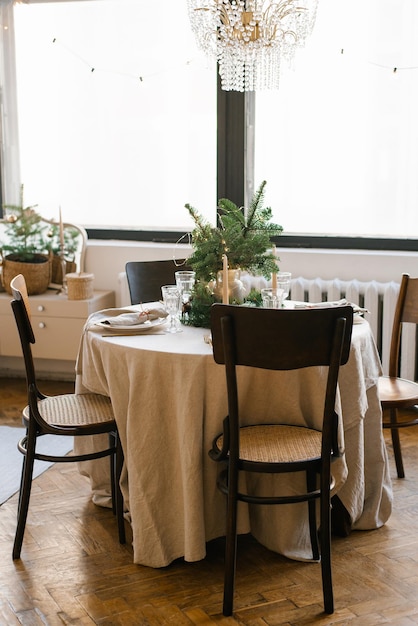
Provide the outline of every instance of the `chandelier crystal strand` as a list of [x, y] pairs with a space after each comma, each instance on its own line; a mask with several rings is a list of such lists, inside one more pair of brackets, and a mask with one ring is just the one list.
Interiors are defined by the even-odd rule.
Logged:
[[199, 47], [204, 53], [218, 61], [222, 90], [251, 91], [265, 89], [277, 89], [279, 85], [281, 62], [292, 65], [296, 50], [304, 45], [315, 24], [318, 0], [225, 0], [188, 0], [190, 22]]

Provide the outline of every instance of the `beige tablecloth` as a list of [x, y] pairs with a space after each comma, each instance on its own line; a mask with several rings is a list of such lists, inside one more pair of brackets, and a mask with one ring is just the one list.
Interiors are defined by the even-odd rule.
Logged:
[[[223, 535], [225, 527], [225, 498], [216, 487], [216, 474], [220, 467], [207, 456], [213, 439], [219, 433], [227, 408], [224, 367], [214, 363], [211, 347], [203, 340], [208, 330], [186, 327], [178, 334], [143, 334], [139, 336], [106, 338], [94, 322], [103, 315], [95, 313], [89, 318], [81, 343], [77, 369], [77, 393], [88, 390], [110, 396], [125, 453], [125, 470], [122, 477], [122, 487], [133, 531], [134, 563], [161, 568], [180, 556], [192, 562], [204, 558], [206, 541]], [[375, 382], [382, 369], [369, 325], [364, 321], [354, 326], [351, 356], [340, 375], [341, 405], [344, 427], [340, 434], [340, 444], [345, 453], [333, 466], [334, 488], [351, 517], [354, 528], [365, 529], [377, 528], [386, 522], [391, 513], [392, 497], [386, 450], [381, 429], [381, 414]], [[277, 417], [277, 405], [288, 423], [319, 426], [322, 412], [318, 392], [325, 383], [325, 371], [321, 368], [310, 368], [301, 372], [268, 372], [242, 368], [240, 374], [246, 386], [241, 400], [249, 421], [274, 421]], [[251, 532], [265, 546], [291, 558], [303, 560], [312, 560], [305, 504], [270, 507], [250, 507], [240, 503], [239, 532]], [[80, 470], [91, 478], [94, 502], [109, 505], [108, 463], [104, 460], [80, 464]], [[283, 489], [294, 490], [298, 484], [286, 477], [257, 476], [253, 480], [259, 490], [267, 490], [279, 481]], [[78, 449], [89, 444], [78, 441]]]

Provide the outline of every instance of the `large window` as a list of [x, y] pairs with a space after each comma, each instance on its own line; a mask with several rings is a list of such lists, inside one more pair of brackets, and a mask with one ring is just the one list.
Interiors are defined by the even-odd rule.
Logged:
[[278, 92], [261, 92], [256, 94], [255, 137], [255, 185], [262, 179], [267, 179], [267, 200], [274, 210], [276, 220], [283, 225], [286, 232], [318, 234], [341, 234], [379, 237], [418, 238], [418, 2], [414, 0], [320, 0], [315, 29], [305, 48], [297, 53], [294, 70], [284, 71]]
[[38, 204], [39, 211], [46, 217], [57, 217], [60, 205], [64, 219], [91, 227], [163, 230], [185, 230], [190, 224], [184, 204], [189, 203], [213, 217], [216, 204], [216, 63], [209, 64], [197, 51], [189, 23], [186, 2], [131, 0], [88, 0], [14, 5], [20, 170], [25, 204]]
[[[20, 178], [25, 187], [25, 203], [37, 203], [42, 214], [56, 217], [60, 205], [65, 219], [96, 228], [187, 231], [191, 225], [183, 205], [188, 201], [214, 222], [217, 196], [216, 163], [223, 163], [222, 150], [228, 151], [224, 175], [235, 181], [240, 176], [228, 166], [239, 161], [232, 131], [245, 132], [234, 115], [235, 97], [229, 100], [228, 117], [218, 124], [216, 94], [216, 67], [197, 52], [188, 19], [186, 1], [104, 0], [59, 1], [31, 0], [14, 6], [16, 41]], [[283, 225], [285, 234], [332, 235], [360, 238], [418, 239], [418, 37], [418, 0], [320, 0], [316, 25], [304, 49], [297, 52], [294, 71], [283, 69], [280, 90], [255, 93], [254, 140], [254, 169], [245, 170], [254, 188], [267, 179], [266, 204], [273, 208], [275, 221]], [[224, 128], [227, 141], [217, 143], [216, 133]], [[245, 156], [252, 155], [248, 144]]]

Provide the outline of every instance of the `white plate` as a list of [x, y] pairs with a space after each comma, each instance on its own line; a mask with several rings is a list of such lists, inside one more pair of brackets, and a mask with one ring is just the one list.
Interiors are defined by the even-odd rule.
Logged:
[[122, 332], [126, 334], [128, 332], [136, 333], [141, 332], [145, 332], [151, 329], [159, 326], [167, 322], [168, 318], [164, 317], [160, 317], [153, 320], [148, 320], [140, 324], [114, 325], [106, 323], [102, 321], [95, 324], [103, 329], [112, 333]]

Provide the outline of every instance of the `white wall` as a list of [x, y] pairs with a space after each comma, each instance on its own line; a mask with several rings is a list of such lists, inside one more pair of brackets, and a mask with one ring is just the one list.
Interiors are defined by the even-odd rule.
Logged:
[[[281, 270], [292, 272], [294, 277], [301, 276], [308, 278], [316, 278], [349, 280], [355, 278], [362, 281], [375, 280], [379, 282], [394, 281], [399, 282], [402, 273], [406, 272], [418, 277], [418, 252], [410, 252], [301, 249], [278, 249]], [[123, 272], [127, 261], [136, 260], [159, 260], [186, 257], [190, 249], [190, 245], [180, 245], [153, 243], [90, 240], [88, 243], [85, 270], [94, 274], [96, 289], [105, 289], [118, 290], [118, 275]]]

